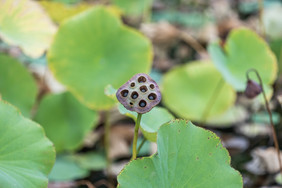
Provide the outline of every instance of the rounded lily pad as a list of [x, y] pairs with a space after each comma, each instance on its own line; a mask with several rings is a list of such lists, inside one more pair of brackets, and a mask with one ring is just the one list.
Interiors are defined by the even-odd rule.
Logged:
[[147, 12], [152, 8], [152, 6], [153, 0], [144, 0], [140, 1], [140, 0], [135, 1], [129, 0], [113, 0], [113, 4], [114, 4], [121, 8], [125, 14], [129, 15], [138, 16], [143, 14]]
[[225, 112], [224, 113], [214, 117], [207, 119], [207, 123], [209, 126], [216, 127], [229, 127], [237, 123], [241, 123], [245, 121], [249, 116], [248, 112], [244, 107], [237, 105], [239, 106], [233, 106], [230, 108]]
[[54, 34], [56, 32], [56, 28], [49, 18], [43, 10], [41, 6], [35, 1], [29, 0], [0, 0], [0, 38], [8, 44], [18, 46], [22, 49], [24, 53], [30, 56], [35, 58], [41, 56], [48, 49]]
[[105, 110], [111, 108], [116, 102], [104, 94], [104, 89], [110, 83], [114, 88], [118, 88], [136, 73], [147, 72], [150, 70], [152, 57], [152, 49], [149, 40], [134, 30], [128, 27], [123, 25], [119, 18], [106, 8], [102, 7], [95, 7], [73, 17], [62, 24], [61, 25], [48, 54], [49, 65], [56, 78], [68, 88], [78, 99], [89, 107], [94, 109]]
[[46, 137], [42, 127], [30, 120], [25, 118], [19, 113], [15, 107], [3, 101], [0, 101], [0, 173], [0, 177], [1, 187], [6, 188], [23, 188], [27, 187], [30, 188], [47, 187], [48, 181], [47, 177], [52, 168], [55, 160], [55, 151], [53, 145]]
[[89, 152], [87, 153], [77, 154], [73, 156], [74, 160], [83, 168], [89, 170], [101, 170], [106, 168], [107, 166], [107, 162], [105, 154], [101, 152]]
[[48, 95], [43, 98], [39, 106], [38, 111], [34, 119], [41, 124], [44, 128], [46, 132], [47, 137], [54, 143], [57, 152], [66, 151], [72, 151], [78, 149], [81, 145], [86, 134], [90, 132], [97, 124], [98, 118], [98, 113], [89, 109], [78, 101], [71, 94], [67, 92], [67, 93], [52, 95]]
[[21, 64], [15, 59], [9, 56], [0, 54], [0, 94], [1, 98], [18, 107], [23, 114], [24, 115], [29, 117], [32, 107], [35, 102], [37, 94], [37, 87], [35, 81], [32, 76], [22, 64]]
[[89, 171], [79, 166], [75, 159], [70, 155], [60, 155], [58, 156], [57, 156], [55, 164], [49, 176], [49, 179], [52, 181], [58, 181], [56, 182], [63, 181], [69, 181], [84, 178], [88, 176], [89, 175]]
[[[213, 43], [209, 45], [208, 50], [212, 58], [213, 62], [217, 68], [222, 74], [226, 81], [230, 83], [237, 91], [242, 91], [245, 89], [247, 80], [246, 75], [247, 70], [252, 68], [256, 69], [259, 73], [262, 79], [263, 83], [269, 85], [273, 83], [276, 79], [278, 70], [277, 63], [275, 56], [265, 41], [261, 38], [254, 32], [248, 29], [241, 28], [233, 30], [229, 35], [223, 49], [222, 49], [218, 43]], [[250, 76], [251, 79], [258, 81], [257, 77], [251, 73]]]
[[282, 73], [282, 37], [281, 39], [275, 40], [270, 41], [270, 45], [269, 43], [271, 49], [275, 55], [278, 61], [279, 73], [280, 76]]
[[[160, 126], [168, 122], [173, 119], [174, 119], [174, 117], [167, 109], [160, 107], [154, 107], [152, 110], [147, 113], [143, 114], [141, 120], [140, 124], [140, 128], [142, 132], [146, 139], [152, 142], [156, 142], [157, 138], [157, 132]], [[127, 110], [122, 104], [119, 104], [118, 108], [120, 112], [120, 113], [132, 118], [135, 122], [137, 119], [137, 113], [132, 111]]]
[[[220, 73], [216, 69], [210, 62], [192, 62], [182, 66], [178, 67], [170, 71], [164, 75], [162, 95], [163, 95], [163, 101], [167, 107], [175, 113], [180, 116], [185, 118], [197, 121], [204, 121], [210, 117], [219, 115], [223, 113], [233, 105], [236, 97], [236, 93], [235, 92], [230, 85], [225, 82]], [[214, 97], [213, 104], [210, 102], [215, 92], [217, 97]], [[210, 110], [208, 105], [211, 105]], [[204, 117], [207, 115], [209, 117]]]
[[218, 187], [239, 188], [243, 188], [242, 178], [239, 173], [239, 172], [230, 167], [230, 158], [227, 151], [222, 145], [219, 138], [213, 133], [193, 125], [191, 122], [187, 122], [183, 120], [177, 121], [179, 120], [165, 124], [159, 128], [157, 141], [158, 147], [158, 153], [150, 157], [146, 157], [132, 161], [123, 169], [118, 177], [119, 188], [141, 188], [146, 187], [157, 188], [161, 187], [165, 188], [174, 187], [198, 187], [205, 188]]
[[[265, 111], [261, 112], [252, 114], [251, 119], [253, 122], [261, 124], [266, 124], [270, 125], [269, 115], [267, 111]], [[272, 112], [272, 120], [274, 125], [278, 125], [280, 122], [280, 114], [276, 112]]]
[[61, 2], [51, 1], [43, 0], [45, 1], [39, 1], [40, 4], [46, 11], [50, 16], [56, 23], [60, 24], [64, 21], [72, 16], [73, 16], [90, 8], [93, 5], [85, 3], [73, 4], [66, 4]]

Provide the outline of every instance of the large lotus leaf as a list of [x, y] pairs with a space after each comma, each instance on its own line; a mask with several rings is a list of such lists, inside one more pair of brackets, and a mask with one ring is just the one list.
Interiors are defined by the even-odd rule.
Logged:
[[[275, 81], [277, 74], [277, 64], [275, 56], [269, 48], [265, 41], [252, 31], [247, 29], [242, 28], [233, 30], [229, 35], [223, 49], [222, 49], [218, 43], [213, 43], [209, 45], [208, 50], [212, 58], [213, 62], [217, 68], [222, 74], [226, 80], [228, 82], [238, 91], [242, 91], [245, 89], [247, 80], [246, 77], [246, 71], [251, 68], [255, 68], [259, 73], [261, 77], [264, 84], [271, 84]], [[258, 81], [255, 74], [250, 74], [250, 77], [255, 80]]]
[[[48, 13], [54, 22], [60, 24], [64, 21], [75, 15], [80, 13], [94, 6], [92, 4], [84, 2], [67, 4], [59, 1], [49, 1], [45, 0], [39, 2], [44, 8]], [[112, 6], [107, 6], [107, 8], [108, 10], [113, 12], [115, 15], [119, 16], [121, 15], [121, 11], [118, 7]]]
[[208, 126], [217, 127], [229, 127], [236, 124], [244, 122], [249, 116], [248, 112], [247, 111], [244, 107], [237, 105], [239, 106], [233, 106], [230, 108], [225, 112], [224, 113], [214, 117], [207, 119], [207, 124]]
[[107, 166], [107, 162], [105, 154], [101, 152], [87, 152], [89, 153], [84, 153], [73, 155], [73, 159], [83, 168], [89, 170], [101, 170], [106, 168]]
[[135, 0], [137, 1], [129, 0], [115, 0], [112, 2], [123, 10], [125, 14], [136, 16], [141, 15], [147, 12], [151, 9], [153, 1], [154, 0]]
[[88, 176], [89, 175], [89, 171], [88, 170], [81, 167], [75, 160], [72, 155], [58, 155], [54, 166], [49, 176], [50, 181], [58, 181], [56, 182], [63, 181], [69, 181], [84, 178]]
[[48, 181], [47, 177], [53, 166], [55, 159], [55, 151], [52, 143], [47, 139], [41, 126], [24, 117], [18, 112], [16, 108], [3, 101], [0, 101], [0, 173], [0, 187], [7, 188], [32, 188], [47, 187]]
[[54, 34], [56, 32], [56, 28], [48, 17], [37, 2], [30, 0], [0, 0], [0, 38], [10, 45], [20, 46], [25, 54], [34, 57], [39, 57], [48, 49]]
[[149, 187], [154, 188], [189, 187], [212, 188], [216, 187], [221, 188], [225, 187], [232, 188], [243, 188], [242, 178], [238, 171], [234, 170], [230, 165], [230, 158], [227, 151], [222, 145], [219, 138], [213, 133], [193, 125], [191, 122], [187, 122], [183, 120], [176, 121], [165, 124], [161, 126], [158, 132], [157, 145], [158, 143], [158, 153], [150, 157], [146, 157], [132, 161], [124, 168], [118, 177], [119, 187], [122, 188], [147, 188]]
[[62, 22], [70, 17], [75, 15], [86, 10], [92, 6], [91, 4], [83, 3], [76, 4], [72, 5], [68, 5], [64, 3], [61, 2], [51, 1], [44, 0], [39, 2], [41, 5], [55, 22], [61, 24]]
[[35, 82], [33, 78], [23, 65], [18, 62], [14, 59], [8, 56], [0, 54], [0, 94], [1, 98], [18, 107], [25, 116], [29, 116], [33, 105], [35, 102], [37, 94], [37, 87]]
[[278, 61], [279, 70], [279, 74], [281, 74], [282, 72], [282, 38], [278, 40], [274, 40], [270, 41], [270, 45], [269, 43], [271, 49], [276, 56], [276, 57]]
[[85, 3], [81, 3], [73, 5], [67, 5], [63, 3], [54, 1], [41, 1], [39, 2], [41, 5], [55, 22], [60, 24], [67, 19], [90, 8], [92, 6], [89, 4]]
[[[254, 122], [260, 124], [266, 124], [270, 125], [269, 115], [268, 112], [264, 111], [265, 112], [261, 112], [252, 114], [251, 119]], [[272, 120], [274, 125], [278, 125], [280, 122], [280, 114], [276, 112], [272, 112]]]
[[150, 41], [137, 32], [123, 25], [119, 19], [110, 11], [102, 7], [96, 7], [73, 17], [61, 25], [49, 52], [48, 57], [50, 67], [57, 79], [67, 86], [70, 91], [81, 101], [91, 108], [98, 109], [108, 109], [113, 106], [115, 102], [104, 94], [105, 87], [110, 83], [114, 88], [118, 88], [135, 74], [142, 72], [148, 72], [151, 66], [152, 52]]
[[69, 181], [84, 178], [90, 175], [90, 170], [101, 170], [106, 168], [107, 164], [106, 158], [104, 154], [102, 153], [98, 153], [91, 152], [87, 153], [75, 154], [63, 155], [59, 155], [57, 156], [55, 164], [48, 178], [52, 181]]
[[[166, 73], [164, 77], [162, 90], [163, 98], [164, 103], [175, 113], [180, 116], [189, 119], [197, 121], [204, 121], [211, 117], [219, 115], [223, 113], [233, 105], [236, 97], [236, 93], [235, 92], [230, 85], [226, 83], [219, 72], [218, 72], [211, 62], [192, 62], [182, 66], [180, 66]], [[211, 103], [212, 99], [213, 100], [212, 104]], [[211, 98], [214, 96], [214, 99]], [[210, 107], [207, 105], [211, 105]]]
[[96, 112], [89, 109], [80, 103], [69, 93], [62, 93], [64, 94], [48, 95], [43, 98], [39, 106], [35, 119], [38, 122], [43, 126], [46, 132], [47, 137], [54, 143], [57, 152], [66, 151], [72, 151], [80, 147], [86, 134], [90, 132], [97, 124], [98, 119], [98, 115]]
[[[152, 110], [147, 113], [143, 114], [141, 120], [140, 124], [140, 128], [142, 132], [146, 139], [152, 142], [156, 142], [157, 138], [157, 132], [160, 126], [169, 121], [173, 119], [174, 119], [174, 117], [167, 109], [160, 107], [154, 107]], [[135, 122], [137, 119], [137, 114], [138, 113], [127, 110], [122, 104], [119, 104], [118, 108], [120, 112], [120, 113], [132, 118]]]

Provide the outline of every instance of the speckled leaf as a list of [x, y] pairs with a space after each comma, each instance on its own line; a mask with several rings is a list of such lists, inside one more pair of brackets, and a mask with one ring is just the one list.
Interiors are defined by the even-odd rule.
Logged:
[[132, 29], [123, 25], [119, 18], [106, 8], [100, 6], [83, 12], [73, 17], [61, 25], [48, 54], [49, 65], [56, 78], [62, 83], [82, 102], [91, 108], [102, 110], [111, 108], [116, 103], [104, 94], [105, 87], [110, 83], [114, 88], [118, 88], [136, 73], [144, 72], [148, 72], [151, 66], [152, 53], [151, 44], [144, 36]]
[[[212, 58], [213, 62], [217, 68], [222, 74], [226, 81], [230, 83], [237, 91], [242, 91], [245, 89], [247, 80], [246, 75], [246, 71], [251, 68], [255, 68], [259, 73], [262, 78], [263, 84], [271, 84], [276, 80], [278, 70], [276, 58], [264, 40], [261, 38], [254, 32], [250, 30], [241, 28], [233, 30], [229, 35], [223, 49], [222, 49], [218, 43], [213, 43], [209, 45], [208, 50]], [[254, 74], [250, 74], [250, 78], [254, 80], [259, 81]]]
[[56, 152], [68, 151], [72, 151], [78, 149], [81, 145], [85, 136], [90, 131], [97, 125], [98, 117], [98, 113], [89, 109], [80, 103], [69, 93], [61, 93], [63, 94], [48, 95], [42, 99], [37, 112], [35, 119], [38, 122], [43, 126], [46, 132], [47, 137], [52, 140], [56, 148]]
[[[223, 113], [231, 107], [234, 103], [236, 96], [235, 92], [230, 85], [226, 83], [219, 72], [218, 72], [211, 62], [192, 62], [182, 66], [180, 66], [175, 68], [164, 75], [162, 95], [163, 95], [163, 101], [167, 107], [175, 113], [180, 116], [192, 120], [199, 121], [203, 121], [211, 117], [219, 115]], [[209, 110], [210, 101], [216, 91], [216, 95], [217, 94]]]
[[187, 122], [183, 120], [177, 121], [179, 120], [165, 124], [159, 128], [157, 141], [158, 147], [158, 153], [150, 157], [146, 157], [132, 161], [124, 168], [118, 177], [119, 188], [145, 188], [149, 187], [153, 188], [190, 187], [195, 187], [208, 188], [217, 187], [221, 188], [225, 187], [232, 188], [243, 188], [242, 178], [239, 173], [239, 172], [230, 167], [230, 158], [227, 151], [222, 145], [219, 138], [214, 133], [195, 126], [191, 122]]
[[35, 81], [32, 76], [23, 65], [19, 63], [16, 59], [10, 57], [2, 54], [0, 54], [0, 95], [4, 101], [5, 100], [19, 108], [23, 114], [29, 118], [32, 107], [35, 102], [37, 94], [37, 87]]
[[0, 173], [0, 187], [7, 188], [32, 188], [47, 187], [48, 181], [47, 177], [53, 166], [55, 159], [55, 151], [53, 145], [46, 137], [43, 128], [39, 125], [30, 120], [25, 118], [19, 113], [15, 107], [3, 101], [0, 101]]
[[18, 46], [22, 49], [24, 53], [32, 57], [38, 57], [42, 55], [49, 46], [53, 37], [54, 33], [56, 32], [56, 28], [49, 18], [43, 10], [41, 6], [35, 1], [29, 0], [0, 0], [0, 38], [8, 44]]

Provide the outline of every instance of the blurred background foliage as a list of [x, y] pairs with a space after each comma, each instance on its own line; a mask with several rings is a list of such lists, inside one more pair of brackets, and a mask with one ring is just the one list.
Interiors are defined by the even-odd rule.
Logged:
[[[129, 159], [136, 115], [117, 103], [114, 92], [136, 73], [148, 73], [160, 86], [163, 97], [161, 104], [144, 116], [141, 122], [140, 138], [138, 143], [142, 143], [140, 156], [148, 156], [157, 151], [156, 144], [157, 132], [160, 126], [174, 118], [183, 118], [191, 120], [195, 124], [213, 131], [223, 140], [223, 144], [230, 152], [233, 166], [242, 173], [244, 180], [244, 187], [281, 186], [281, 179], [277, 174], [277, 163], [268, 161], [277, 160], [272, 149], [273, 141], [269, 135], [271, 131], [262, 96], [249, 101], [242, 93], [245, 88], [246, 78], [245, 73], [250, 68], [256, 68], [261, 75], [273, 115], [273, 119], [278, 132], [278, 139], [282, 145], [281, 99], [282, 94], [282, 3], [278, 0], [215, 0], [87, 0], [0, 0], [0, 98], [16, 106], [24, 116], [38, 122], [44, 129], [48, 138], [54, 143], [57, 154], [56, 163], [49, 177], [49, 187], [72, 187], [90, 185], [97, 187], [114, 187], [117, 183], [117, 176]], [[255, 75], [250, 76], [256, 81]], [[105, 134], [108, 130], [109, 138]]]

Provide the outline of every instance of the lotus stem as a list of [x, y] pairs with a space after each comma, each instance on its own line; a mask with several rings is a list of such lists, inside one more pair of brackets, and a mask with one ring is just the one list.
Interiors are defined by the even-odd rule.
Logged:
[[105, 113], [105, 119], [104, 130], [105, 128], [104, 137], [105, 148], [106, 154], [107, 168], [107, 172], [109, 172], [109, 169], [111, 164], [111, 160], [109, 156], [111, 155], [109, 155], [110, 149], [110, 119], [109, 121], [110, 117], [110, 113], [111, 112], [107, 111]]
[[137, 145], [138, 133], [140, 125], [140, 123], [142, 115], [143, 114], [139, 113], [138, 114], [135, 126], [134, 136], [133, 143], [132, 156], [131, 160], [135, 160], [137, 156]]
[[277, 155], [279, 163], [280, 171], [281, 175], [282, 173], [282, 166], [280, 152], [279, 145], [276, 132], [275, 129], [272, 118], [272, 113], [270, 109], [269, 104], [267, 99], [266, 94], [263, 87], [263, 83], [261, 78], [257, 70], [255, 69], [249, 69], [246, 73], [247, 79], [250, 80], [249, 75], [250, 72], [254, 72], [256, 75], [259, 81], [259, 85], [260, 84], [266, 108], [268, 113], [271, 126], [272, 130], [273, 140], [274, 138], [274, 144], [277, 151]]

